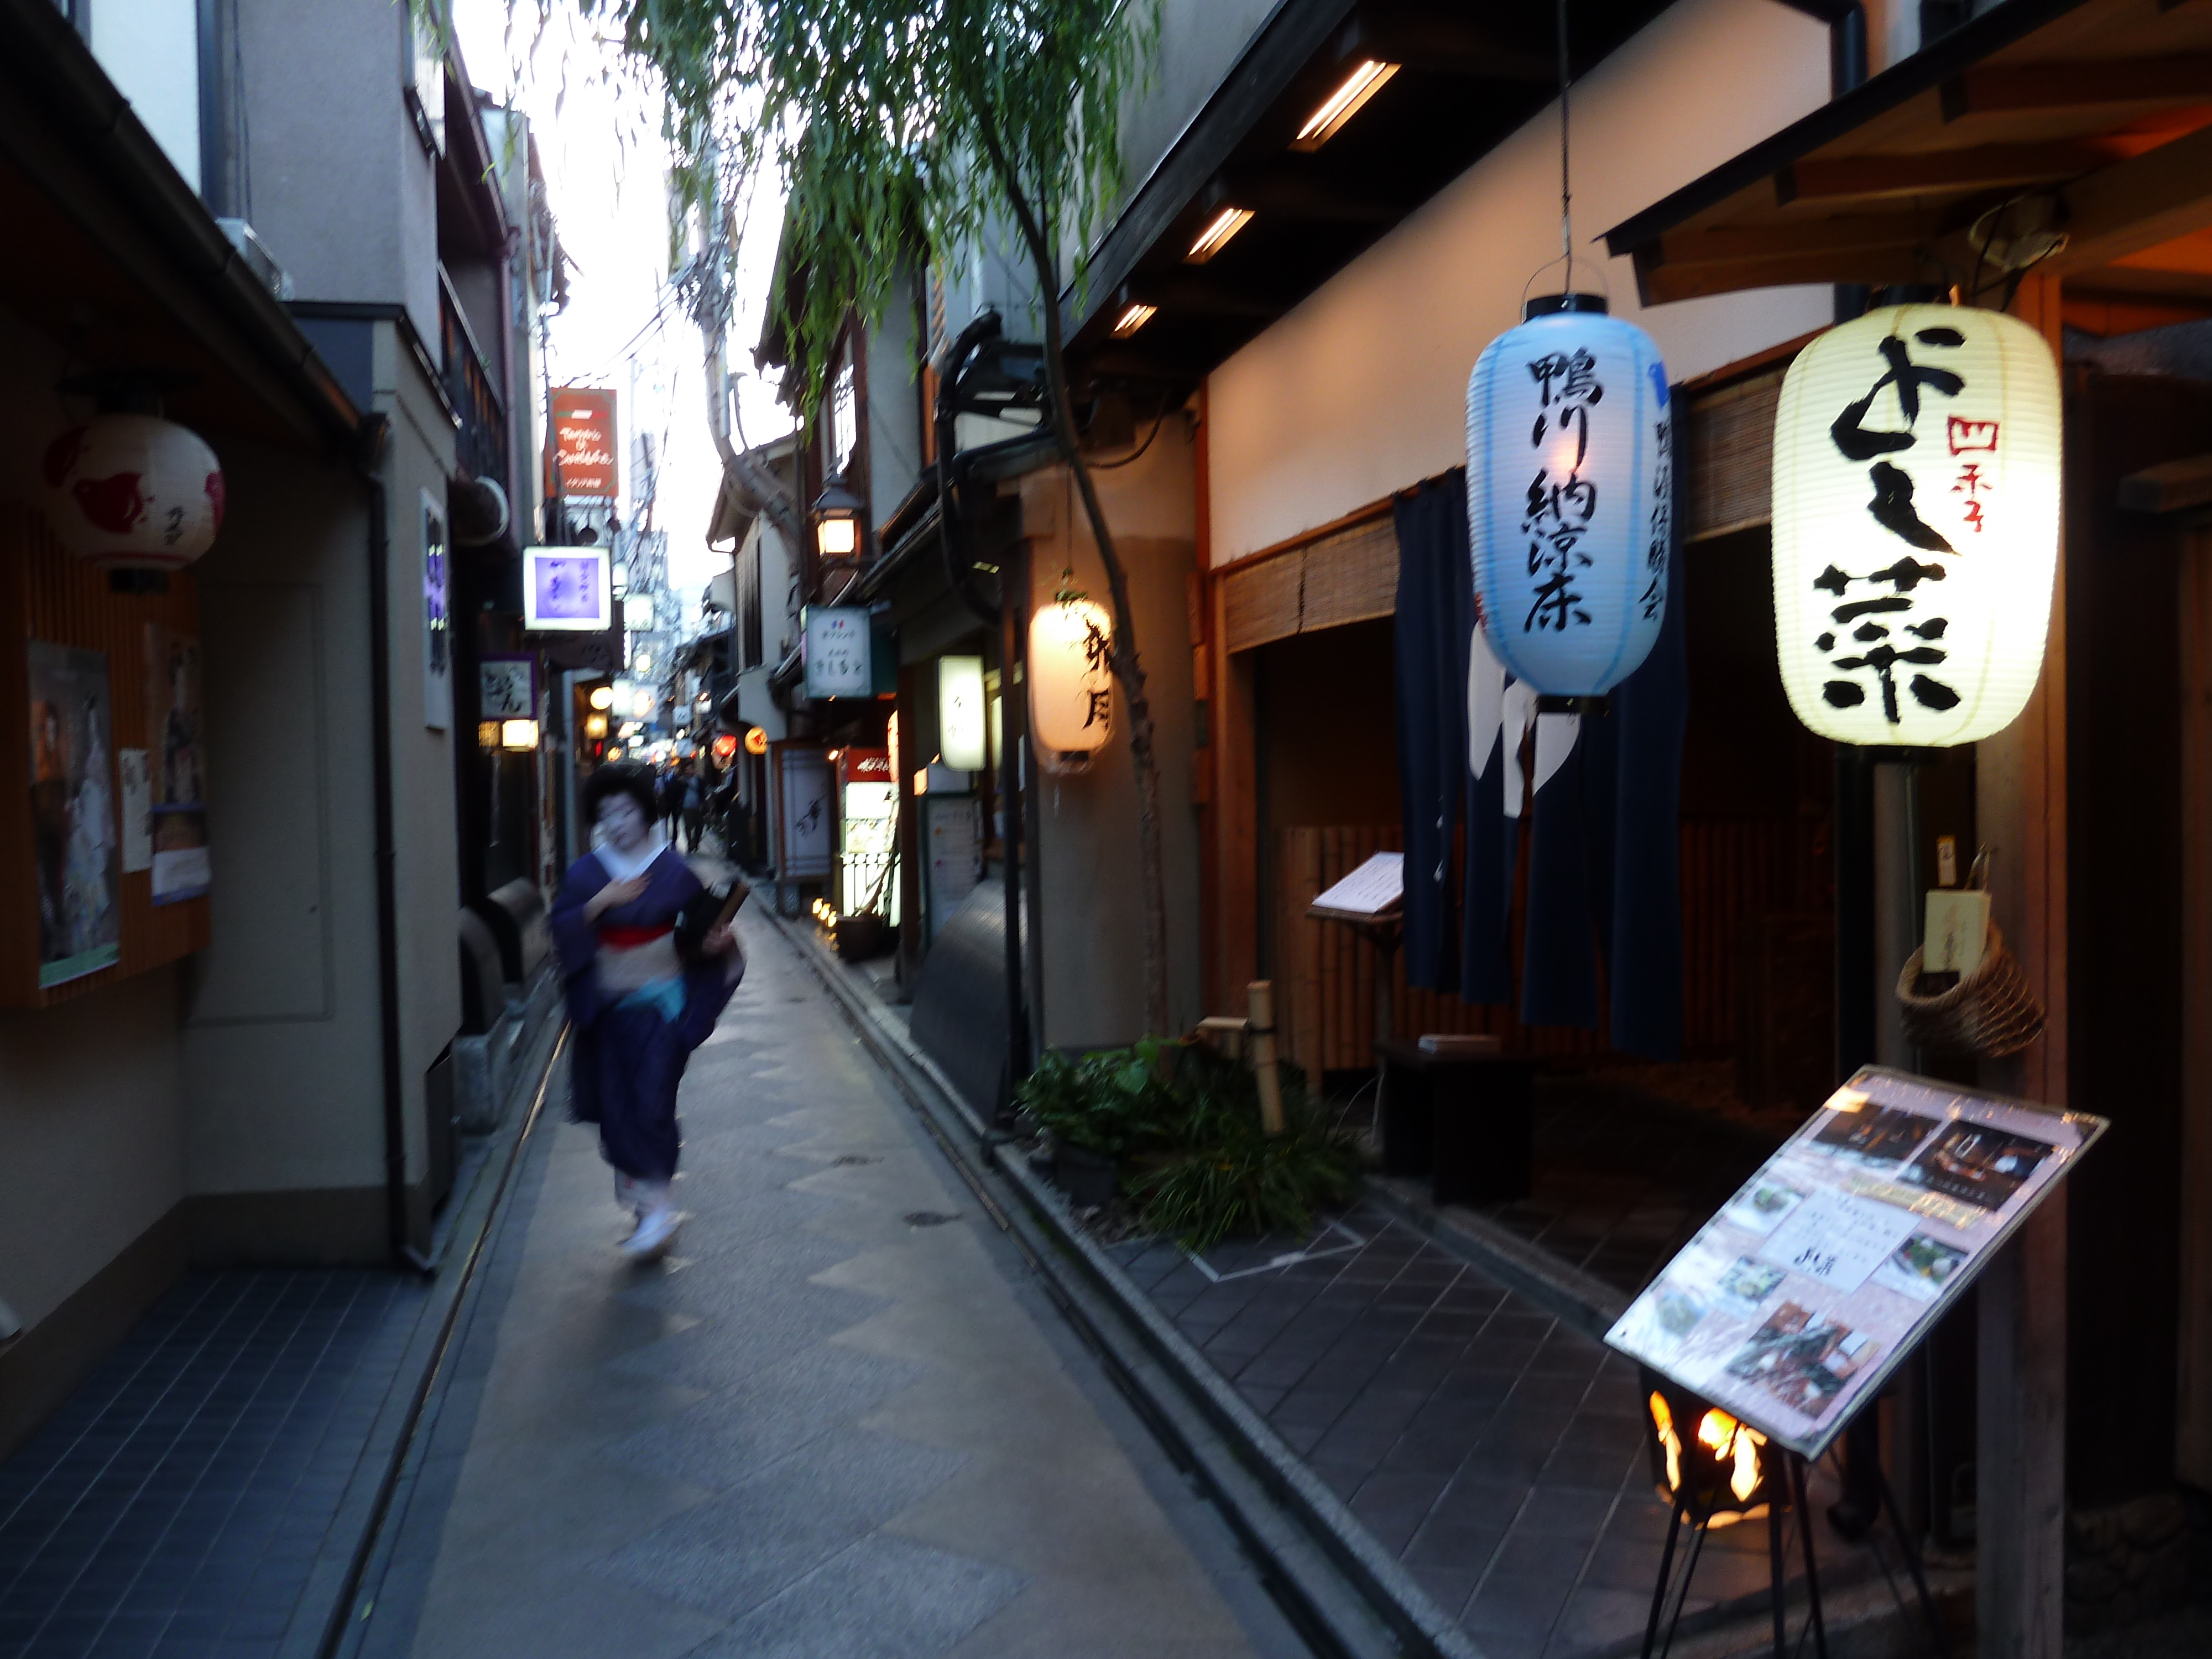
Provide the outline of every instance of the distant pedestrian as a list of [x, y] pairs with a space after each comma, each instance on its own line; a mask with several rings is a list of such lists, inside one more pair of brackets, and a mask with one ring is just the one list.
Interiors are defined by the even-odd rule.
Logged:
[[671, 1194], [680, 1146], [675, 1102], [690, 1054], [711, 1030], [744, 972], [744, 962], [731, 925], [718, 919], [720, 908], [653, 822], [656, 805], [652, 773], [643, 766], [601, 767], [584, 784], [585, 812], [598, 828], [598, 844], [569, 868], [550, 917], [562, 966], [574, 1039], [571, 1068], [572, 1115], [599, 1127], [603, 1155], [615, 1170], [617, 1200], [635, 1212], [635, 1227], [621, 1247], [625, 1255], [641, 1261], [665, 1253], [681, 1223]]
[[679, 766], [672, 765], [660, 776], [655, 789], [655, 815], [657, 818], [673, 825], [680, 816], [683, 790], [683, 780]]
[[682, 815], [686, 852], [697, 853], [707, 806], [708, 791], [706, 781], [692, 763], [685, 762], [683, 770]]

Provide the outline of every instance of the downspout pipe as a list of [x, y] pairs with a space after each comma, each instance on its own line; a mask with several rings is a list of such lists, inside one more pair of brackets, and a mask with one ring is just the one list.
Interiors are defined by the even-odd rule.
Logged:
[[388, 492], [380, 471], [389, 441], [389, 416], [374, 412], [362, 418], [355, 466], [364, 488], [368, 516], [367, 554], [372, 731], [371, 745], [380, 1063], [389, 1245], [396, 1261], [427, 1276], [435, 1265], [414, 1248], [409, 1229], [396, 899], [396, 840], [391, 708], [389, 557], [390, 547]]
[[[1869, 70], [1869, 46], [1867, 16], [1862, 0], [1779, 0], [1781, 3], [1826, 24], [1830, 36], [1831, 99], [1840, 98], [1866, 82]], [[1868, 309], [1869, 290], [1865, 284], [1839, 283], [1835, 285], [1834, 318], [1839, 323], [1854, 319]]]
[[1005, 1064], [1009, 1099], [999, 1109], [1010, 1115], [1012, 1094], [1030, 1072], [1031, 1039], [1024, 988], [1021, 903], [1023, 854], [1022, 757], [1026, 723], [1025, 633], [1029, 574], [1026, 547], [1016, 547], [1002, 562], [1000, 605], [989, 608], [971, 592], [955, 551], [964, 541], [958, 491], [964, 473], [977, 458], [1007, 446], [993, 444], [963, 456], [955, 454], [957, 408], [953, 398], [959, 378], [978, 347], [1000, 334], [1001, 320], [994, 311], [984, 311], [968, 325], [946, 352], [940, 366], [934, 418], [941, 544], [948, 582], [964, 606], [981, 622], [998, 626], [1001, 634], [1001, 709], [999, 794], [1003, 888], [1006, 1042]]

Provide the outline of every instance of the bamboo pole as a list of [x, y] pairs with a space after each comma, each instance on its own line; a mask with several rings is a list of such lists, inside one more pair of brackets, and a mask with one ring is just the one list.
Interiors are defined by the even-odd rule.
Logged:
[[1263, 1131], [1271, 1137], [1282, 1134], [1285, 1126], [1278, 1061], [1272, 981], [1260, 979], [1248, 985], [1248, 1036], [1252, 1066], [1257, 1085]]

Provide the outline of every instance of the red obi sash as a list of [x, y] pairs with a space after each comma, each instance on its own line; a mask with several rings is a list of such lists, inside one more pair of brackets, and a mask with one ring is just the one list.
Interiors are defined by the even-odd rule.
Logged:
[[622, 949], [634, 949], [668, 936], [674, 931], [672, 925], [646, 927], [602, 926], [599, 931], [600, 940], [605, 945]]

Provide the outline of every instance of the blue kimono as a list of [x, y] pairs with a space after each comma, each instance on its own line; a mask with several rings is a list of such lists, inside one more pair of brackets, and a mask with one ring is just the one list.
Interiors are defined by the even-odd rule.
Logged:
[[586, 921], [585, 904], [615, 878], [596, 854], [587, 854], [571, 866], [552, 907], [550, 921], [562, 967], [573, 1035], [570, 1095], [573, 1118], [599, 1126], [604, 1156], [619, 1172], [641, 1180], [665, 1182], [676, 1172], [679, 1145], [676, 1097], [690, 1054], [712, 1030], [742, 973], [741, 957], [708, 957], [685, 966], [675, 951], [674, 928], [685, 904], [705, 890], [684, 858], [669, 845], [645, 868], [646, 889], [638, 898]]

